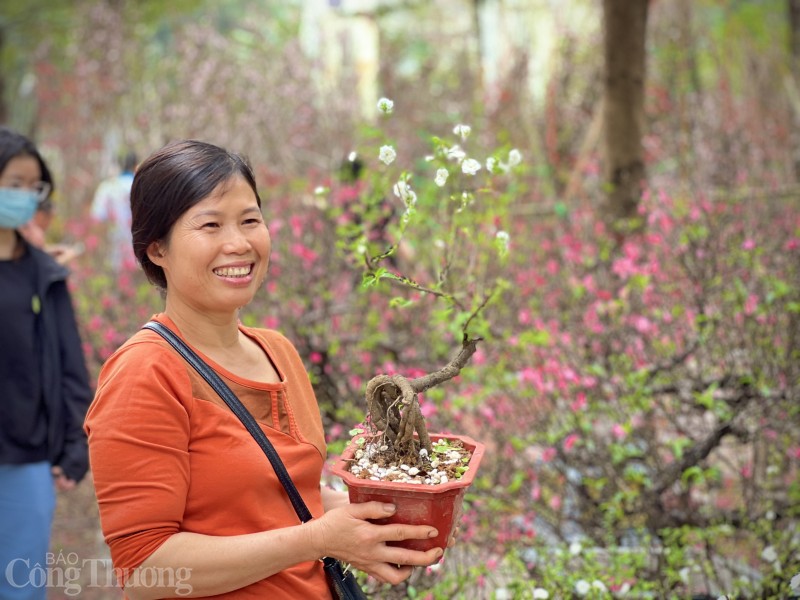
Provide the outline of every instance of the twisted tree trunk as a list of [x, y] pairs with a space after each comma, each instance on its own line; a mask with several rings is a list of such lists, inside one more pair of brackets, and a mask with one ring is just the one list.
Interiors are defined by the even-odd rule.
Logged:
[[444, 367], [434, 372], [410, 380], [400, 375], [378, 375], [370, 380], [366, 387], [366, 399], [368, 410], [368, 420], [376, 430], [383, 432], [389, 444], [399, 452], [410, 452], [415, 448], [414, 434], [417, 433], [419, 446], [431, 453], [431, 442], [418, 401], [418, 394], [451, 379], [460, 373], [477, 349], [477, 345], [481, 338], [470, 339], [465, 335], [460, 353]]

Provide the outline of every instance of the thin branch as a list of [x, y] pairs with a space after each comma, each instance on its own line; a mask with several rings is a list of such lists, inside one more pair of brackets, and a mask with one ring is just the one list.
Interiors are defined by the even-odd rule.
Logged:
[[656, 495], [662, 495], [673, 483], [679, 479], [686, 469], [696, 465], [705, 459], [715, 448], [719, 446], [722, 438], [729, 434], [733, 433], [733, 426], [730, 421], [717, 426], [705, 439], [694, 444], [689, 450], [685, 451], [681, 459], [668, 465], [655, 482], [652, 492]]
[[472, 320], [482, 311], [497, 292], [497, 288], [495, 286], [489, 293], [485, 295], [482, 301], [478, 307], [470, 314], [462, 328], [465, 335], [467, 334], [468, 328]]
[[[437, 297], [444, 299], [459, 309], [464, 310], [462, 303], [453, 295], [430, 288], [424, 286], [411, 279], [406, 276], [390, 272], [389, 276], [384, 277], [394, 284]], [[364, 259], [367, 270], [374, 278], [376, 270], [375, 260], [389, 254], [385, 253], [377, 257], [370, 257], [365, 254]]]
[[653, 365], [648, 369], [647, 378], [647, 382], [651, 381], [660, 373], [666, 371], [670, 371], [681, 364], [695, 352], [700, 347], [700, 341], [696, 338], [683, 352], [674, 356], [669, 360], [659, 364]]
[[460, 373], [477, 349], [477, 345], [483, 338], [470, 338], [465, 334], [460, 352], [450, 363], [436, 371], [411, 380], [410, 384], [416, 393], [420, 393], [451, 379]]

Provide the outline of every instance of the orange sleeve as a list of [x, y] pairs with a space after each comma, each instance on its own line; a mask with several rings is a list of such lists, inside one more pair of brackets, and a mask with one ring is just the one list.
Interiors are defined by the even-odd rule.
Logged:
[[156, 342], [146, 340], [153, 333], [141, 331], [107, 361], [101, 372], [95, 397], [86, 417], [85, 428], [88, 435], [91, 468], [97, 496], [102, 527], [118, 580], [123, 586], [130, 570], [137, 567], [172, 535], [178, 532], [183, 516], [189, 482], [189, 453], [190, 415], [193, 404], [191, 383], [185, 362], [176, 353]]

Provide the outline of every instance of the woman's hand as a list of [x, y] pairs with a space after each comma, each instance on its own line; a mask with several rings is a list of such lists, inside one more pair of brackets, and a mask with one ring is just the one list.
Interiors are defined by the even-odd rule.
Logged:
[[438, 561], [443, 554], [443, 549], [435, 548], [425, 552], [390, 546], [385, 542], [412, 539], [428, 539], [438, 536], [437, 530], [431, 526], [394, 524], [380, 525], [369, 522], [369, 520], [387, 518], [396, 512], [393, 505], [376, 502], [367, 502], [359, 504], [351, 504], [330, 510], [323, 517], [307, 524], [311, 529], [312, 542], [321, 556], [332, 556], [370, 575], [381, 582], [395, 585], [410, 577], [414, 566], [428, 566]]
[[51, 469], [51, 475], [52, 475], [54, 484], [57, 490], [61, 492], [65, 491], [69, 491], [75, 488], [77, 484], [75, 481], [67, 477], [59, 466], [53, 466]]

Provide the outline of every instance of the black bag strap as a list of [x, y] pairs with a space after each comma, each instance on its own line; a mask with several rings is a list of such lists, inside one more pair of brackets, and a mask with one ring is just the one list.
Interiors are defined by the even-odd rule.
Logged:
[[267, 456], [276, 474], [286, 491], [294, 509], [300, 519], [304, 523], [310, 521], [313, 517], [305, 504], [277, 452], [254, 418], [234, 393], [212, 368], [207, 364], [170, 329], [157, 321], [150, 321], [142, 327], [154, 331], [163, 337], [209, 384], [220, 396], [245, 426]]

